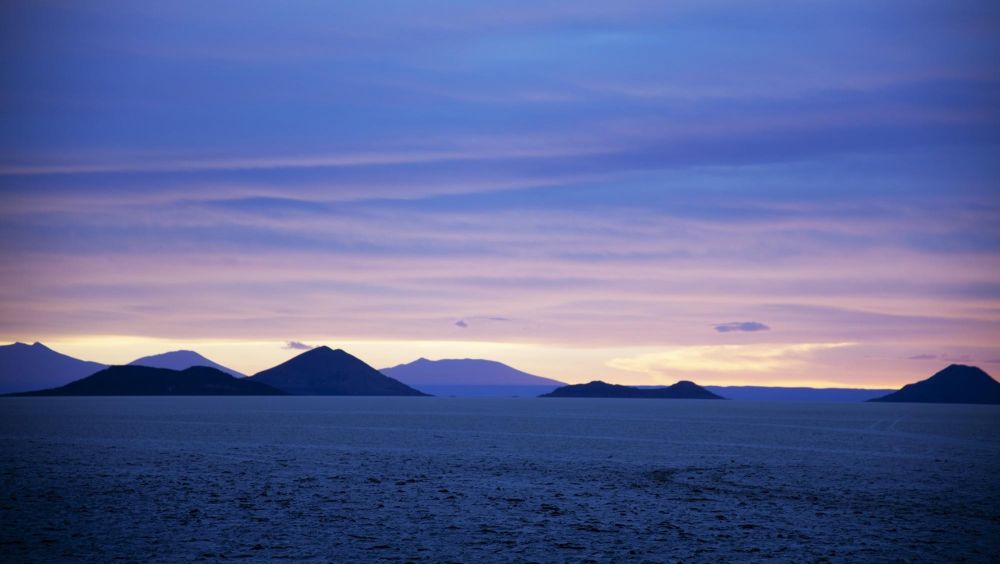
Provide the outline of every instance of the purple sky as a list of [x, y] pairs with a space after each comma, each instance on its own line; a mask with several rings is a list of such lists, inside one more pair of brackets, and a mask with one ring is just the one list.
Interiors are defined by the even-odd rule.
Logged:
[[0, 9], [3, 86], [0, 107], [0, 341], [43, 341], [71, 354], [111, 363], [173, 348], [193, 348], [246, 373], [296, 354], [287, 341], [345, 347], [380, 367], [420, 357], [488, 357], [564, 381], [747, 383], [894, 385], [920, 379], [954, 360], [1000, 370], [1000, 3], [983, 1], [695, 2], [532, 2], [508, 2], [196, 2], [6, 2]]

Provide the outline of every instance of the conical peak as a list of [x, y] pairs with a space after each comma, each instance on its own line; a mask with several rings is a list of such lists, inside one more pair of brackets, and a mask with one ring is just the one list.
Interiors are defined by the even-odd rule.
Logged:
[[342, 349], [333, 349], [325, 345], [321, 346], [315, 347], [296, 356], [295, 359], [310, 359], [333, 358], [352, 358], [354, 357]]
[[973, 374], [986, 374], [981, 369], [975, 366], [959, 364], [951, 364], [934, 375], [935, 376], [956, 376], [966, 374], [970, 375]]

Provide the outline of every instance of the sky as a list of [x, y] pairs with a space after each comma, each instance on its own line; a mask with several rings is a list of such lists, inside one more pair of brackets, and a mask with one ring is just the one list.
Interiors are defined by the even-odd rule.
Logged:
[[884, 387], [919, 380], [953, 362], [977, 364], [996, 376], [1000, 364], [1000, 3], [979, 0], [697, 1], [425, 1], [14, 2], [0, 9], [0, 342], [36, 341], [81, 358], [115, 364], [172, 349], [188, 348], [251, 374], [302, 352], [289, 342], [345, 348], [378, 368], [426, 358], [489, 358], [566, 382], [749, 384]]

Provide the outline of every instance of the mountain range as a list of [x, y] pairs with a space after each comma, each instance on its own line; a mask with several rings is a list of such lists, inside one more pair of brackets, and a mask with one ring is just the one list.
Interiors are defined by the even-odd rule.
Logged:
[[704, 389], [733, 400], [818, 402], [857, 402], [866, 401], [889, 393], [895, 390], [887, 389], [830, 388], [792, 387], [740, 386], [718, 386], [708, 385]]
[[0, 380], [6, 384], [2, 393], [24, 395], [235, 395], [285, 394], [306, 395], [389, 395], [420, 396], [425, 394], [381, 373], [345, 351], [322, 346], [302, 353], [286, 362], [248, 378], [236, 371], [220, 365], [192, 351], [177, 351], [140, 358], [127, 365], [110, 367], [100, 364], [81, 361], [56, 352], [38, 343], [32, 346], [17, 343], [0, 348]]
[[[478, 359], [447, 359], [434, 361], [423, 358], [379, 371], [346, 352], [323, 346], [305, 352], [279, 365], [248, 378], [193, 351], [181, 350], [136, 359], [127, 366], [134, 368], [156, 368], [180, 371], [196, 366], [206, 367], [225, 374], [232, 379], [241, 379], [271, 386], [286, 393], [300, 395], [409, 395], [496, 396], [591, 397], [723, 397], [739, 400], [788, 401], [857, 401], [967, 403], [1000, 403], [1000, 384], [979, 368], [953, 364], [926, 380], [907, 385], [898, 391], [842, 388], [823, 389], [755, 386], [702, 386], [683, 381], [669, 387], [621, 386], [599, 382], [568, 386], [559, 381], [533, 375], [494, 361]], [[38, 342], [31, 345], [20, 342], [0, 347], [0, 394], [55, 389], [96, 374], [109, 367], [103, 364], [80, 360], [57, 352]], [[89, 383], [127, 383], [105, 377]], [[127, 374], [116, 369], [115, 375]], [[71, 391], [85, 388], [67, 387]], [[112, 388], [105, 395], [114, 395]]]
[[57, 388], [14, 394], [20, 396], [138, 396], [161, 395], [284, 395], [284, 392], [262, 383], [236, 378], [217, 369], [201, 366], [190, 367], [182, 371], [144, 366], [125, 365], [108, 367], [89, 376]]
[[626, 398], [649, 399], [726, 399], [690, 381], [680, 381], [670, 386], [653, 388], [643, 388], [612, 384], [601, 381], [593, 381], [589, 383], [564, 386], [541, 396], [547, 398]]
[[523, 396], [534, 397], [551, 391], [567, 384], [559, 381], [530, 374], [496, 361], [479, 359], [453, 359], [431, 360], [421, 358], [415, 361], [379, 370], [384, 374], [411, 386], [435, 395], [448, 396]]

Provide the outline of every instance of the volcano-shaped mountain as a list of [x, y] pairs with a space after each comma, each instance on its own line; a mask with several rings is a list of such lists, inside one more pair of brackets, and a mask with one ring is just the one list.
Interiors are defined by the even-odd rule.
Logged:
[[868, 400], [876, 402], [958, 403], [979, 404], [1000, 404], [1000, 383], [978, 367], [953, 364], [925, 380], [906, 385], [897, 391], [881, 397]]
[[244, 374], [219, 364], [194, 351], [186, 350], [178, 350], [155, 355], [148, 356], [137, 359], [128, 364], [133, 365], [145, 366], [175, 370], [182, 370], [195, 366], [204, 366], [216, 369], [238, 378], [245, 378]]
[[481, 359], [453, 359], [431, 360], [421, 358], [413, 362], [379, 370], [384, 374], [411, 386], [436, 395], [455, 396], [537, 396], [551, 391], [565, 383], [527, 373], [496, 361]]
[[340, 395], [363, 396], [422, 396], [427, 395], [379, 372], [359, 359], [340, 349], [334, 350], [324, 345], [305, 352], [279, 365], [256, 374], [250, 378], [251, 381], [264, 383], [294, 395]]

